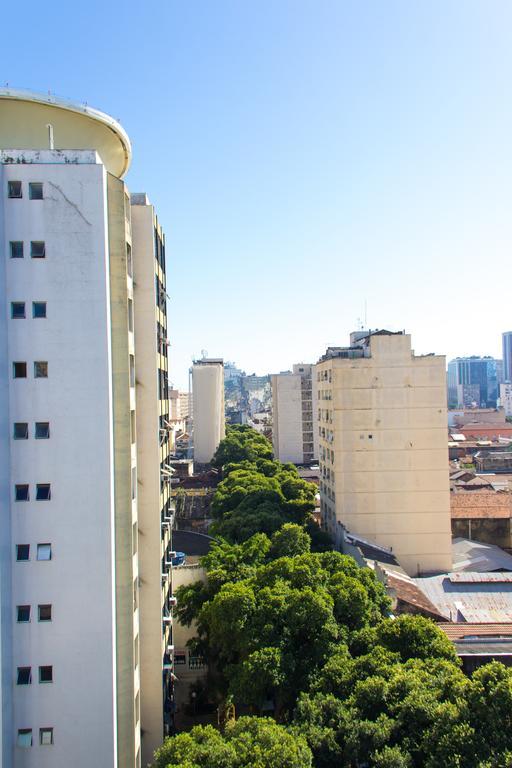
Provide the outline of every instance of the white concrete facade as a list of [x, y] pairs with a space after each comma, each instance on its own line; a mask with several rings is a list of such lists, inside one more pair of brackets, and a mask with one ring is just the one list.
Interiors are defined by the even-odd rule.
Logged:
[[312, 376], [313, 365], [300, 363], [293, 366], [293, 372], [285, 372], [271, 376], [272, 394], [272, 436], [274, 455], [279, 461], [303, 464], [318, 460], [318, 433], [314, 419], [317, 405], [316, 386]]
[[194, 362], [192, 369], [193, 403], [193, 423], [194, 461], [200, 464], [205, 464], [210, 462], [220, 442], [225, 435], [224, 390], [223, 361], [218, 359], [203, 359]]
[[441, 356], [415, 356], [411, 349], [410, 335], [379, 332], [370, 335], [348, 348], [334, 348], [328, 351], [316, 366], [318, 393], [318, 427], [320, 436], [321, 508], [324, 525], [334, 536], [337, 522], [341, 523], [351, 532], [392, 550], [403, 567], [412, 575], [451, 570], [451, 547], [446, 395], [445, 359]]
[[506, 418], [512, 418], [512, 383], [504, 383], [500, 385], [500, 407], [503, 408], [504, 412]]
[[[115, 628], [114, 449], [106, 171], [99, 161], [67, 165], [47, 154], [35, 165], [26, 151], [24, 164], [0, 163], [1, 210], [0, 239], [5, 284], [0, 296], [3, 340], [2, 379], [7, 397], [2, 400], [2, 417], [8, 442], [3, 441], [2, 509], [8, 510], [11, 528], [9, 541], [4, 537], [2, 562], [10, 564], [12, 584], [11, 599], [2, 605], [2, 637], [10, 633], [13, 651], [7, 688], [3, 686], [4, 712], [13, 712], [9, 731], [3, 729], [3, 766], [50, 768], [67, 763], [71, 754], [75, 765], [116, 766], [117, 757]], [[32, 728], [32, 748], [17, 747], [18, 730]], [[46, 258], [30, 258], [30, 241], [45, 242]], [[23, 198], [11, 200], [6, 192], [10, 181], [21, 181]], [[43, 183], [43, 200], [29, 200], [29, 182]], [[17, 667], [31, 667], [31, 684], [17, 685]], [[34, 378], [34, 361], [48, 362], [48, 378]], [[39, 683], [39, 666], [52, 666], [53, 683]], [[38, 544], [51, 543], [51, 561], [38, 561]], [[50, 500], [36, 501], [37, 484], [50, 484]], [[53, 728], [53, 745], [40, 745], [40, 728]], [[36, 423], [49, 423], [49, 439], [35, 439]], [[24, 258], [11, 258], [10, 242], [24, 243]], [[25, 318], [12, 318], [12, 301], [25, 303]], [[33, 302], [46, 302], [46, 318], [33, 318]], [[13, 362], [26, 362], [26, 378], [13, 378]], [[29, 501], [16, 501], [16, 485], [29, 485]], [[29, 561], [16, 562], [17, 546], [30, 545]], [[28, 424], [28, 439], [14, 439], [15, 424]], [[51, 621], [38, 621], [39, 605], [51, 605]], [[30, 606], [30, 622], [18, 621], [17, 606]], [[4, 673], [9, 661], [3, 657]]]

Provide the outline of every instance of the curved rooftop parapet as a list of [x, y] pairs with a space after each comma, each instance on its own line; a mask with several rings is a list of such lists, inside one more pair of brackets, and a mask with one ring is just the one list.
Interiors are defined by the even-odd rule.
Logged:
[[107, 170], [118, 178], [122, 178], [126, 173], [130, 165], [132, 152], [129, 137], [118, 122], [106, 114], [83, 104], [29, 91], [7, 88], [0, 88], [0, 149], [33, 149], [37, 150], [49, 148], [49, 135], [48, 124], [53, 127], [54, 149], [83, 149], [96, 150]]

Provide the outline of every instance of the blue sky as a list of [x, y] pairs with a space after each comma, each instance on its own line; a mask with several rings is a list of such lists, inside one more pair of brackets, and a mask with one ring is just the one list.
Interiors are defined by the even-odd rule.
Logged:
[[368, 326], [408, 330], [418, 353], [501, 355], [501, 331], [512, 329], [510, 292], [512, 231], [512, 47], [510, 43], [512, 4], [499, 0], [205, 0], [71, 3], [58, 0], [48, 4], [30, 1], [2, 7], [1, 81], [84, 101], [119, 118], [131, 137], [135, 157], [127, 181], [132, 191], [147, 191], [166, 230], [168, 271], [172, 380], [183, 388], [191, 358], [206, 349], [210, 355], [234, 360], [249, 372], [280, 371], [299, 361], [316, 360], [327, 344], [344, 344], [367, 306]]

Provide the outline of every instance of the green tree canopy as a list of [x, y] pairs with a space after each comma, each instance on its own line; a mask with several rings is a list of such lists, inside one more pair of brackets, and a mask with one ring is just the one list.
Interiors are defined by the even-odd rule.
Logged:
[[155, 755], [154, 768], [312, 768], [312, 755], [304, 739], [299, 735], [291, 732], [271, 719], [254, 717], [242, 717], [234, 725], [228, 725], [223, 735], [211, 726], [196, 726], [189, 732], [167, 739]]

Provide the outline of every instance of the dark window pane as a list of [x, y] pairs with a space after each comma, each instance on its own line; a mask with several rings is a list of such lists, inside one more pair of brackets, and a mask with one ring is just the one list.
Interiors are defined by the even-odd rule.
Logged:
[[23, 241], [10, 241], [10, 254], [11, 258], [23, 258], [24, 252], [23, 245]]
[[26, 362], [13, 362], [13, 378], [27, 378], [27, 366]]
[[48, 375], [48, 362], [44, 361], [34, 361], [34, 378], [46, 378]]
[[48, 439], [50, 436], [50, 430], [48, 422], [35, 422], [35, 439]]
[[30, 605], [17, 605], [17, 621], [21, 623], [22, 622], [30, 622]]
[[53, 682], [53, 666], [39, 666], [39, 683], [49, 683]]
[[31, 258], [45, 258], [45, 243], [42, 241], [31, 241]]
[[28, 423], [14, 423], [13, 432], [13, 439], [28, 439]]
[[51, 497], [50, 488], [50, 484], [36, 484], [36, 500], [49, 500]]
[[8, 198], [22, 198], [22, 181], [8, 181]]
[[46, 318], [47, 316], [46, 306], [46, 302], [33, 302], [32, 304], [33, 314], [33, 318]]
[[11, 315], [12, 319], [25, 319], [25, 302], [11, 302]]
[[31, 667], [17, 667], [17, 685], [27, 685], [31, 683]]
[[15, 501], [29, 501], [29, 484], [16, 484], [15, 487]]
[[16, 557], [17, 561], [25, 561], [29, 560], [30, 545], [26, 544], [17, 544], [16, 547]]
[[52, 608], [51, 604], [42, 604], [38, 606], [38, 620], [41, 622], [52, 621]]
[[43, 199], [43, 184], [39, 182], [30, 182], [29, 185], [29, 199], [34, 200], [39, 200]]

